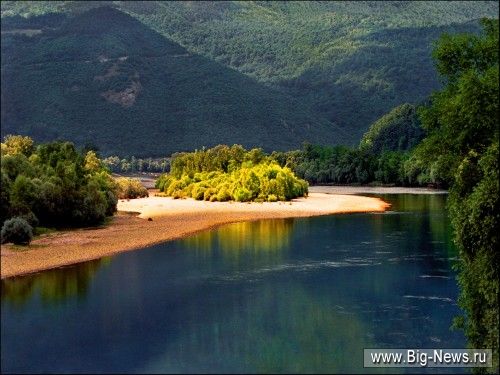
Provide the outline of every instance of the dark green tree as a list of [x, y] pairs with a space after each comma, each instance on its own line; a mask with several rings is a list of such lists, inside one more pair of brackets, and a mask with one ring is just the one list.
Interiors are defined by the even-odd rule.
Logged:
[[433, 173], [451, 185], [448, 204], [455, 233], [455, 241], [460, 251], [459, 278], [461, 293], [459, 302], [466, 314], [455, 322], [464, 329], [472, 348], [492, 348], [494, 353], [494, 372], [498, 372], [499, 324], [499, 308], [498, 300], [499, 288], [498, 271], [499, 265], [498, 240], [500, 211], [498, 174], [499, 140], [498, 116], [499, 112], [499, 72], [498, 49], [499, 28], [498, 20], [482, 20], [484, 31], [481, 35], [463, 34], [454, 36], [444, 35], [435, 46], [434, 53], [438, 70], [447, 84], [442, 90], [432, 95], [431, 104], [421, 111], [422, 122], [429, 135], [417, 148], [415, 155], [430, 166], [431, 178]]

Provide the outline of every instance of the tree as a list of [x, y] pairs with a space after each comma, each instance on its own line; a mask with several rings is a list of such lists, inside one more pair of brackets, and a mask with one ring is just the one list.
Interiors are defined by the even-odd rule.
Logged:
[[2, 188], [1, 194], [2, 216], [2, 222], [14, 216], [20, 217], [27, 220], [32, 226], [40, 225], [60, 227], [92, 225], [102, 222], [105, 216], [112, 215], [116, 210], [117, 199], [115, 194], [116, 186], [94, 151], [89, 151], [85, 154], [77, 150], [73, 144], [68, 142], [55, 142], [39, 145], [34, 149], [32, 142], [24, 137], [12, 136], [6, 138], [1, 150], [9, 152], [2, 155], [1, 162]]
[[91, 150], [85, 154], [84, 168], [88, 173], [92, 174], [97, 172], [102, 169], [102, 165], [95, 152]]
[[2, 155], [11, 155], [22, 154], [28, 157], [31, 155], [34, 150], [33, 141], [30, 137], [26, 136], [14, 135], [8, 135], [4, 138], [4, 142], [1, 145], [1, 151]]
[[417, 158], [431, 165], [431, 178], [444, 178], [451, 186], [448, 204], [455, 234], [455, 239], [462, 261], [459, 265], [459, 282], [461, 289], [459, 302], [466, 314], [456, 321], [457, 326], [464, 328], [470, 345], [475, 348], [493, 348], [493, 371], [498, 371], [499, 325], [498, 237], [500, 218], [498, 171], [499, 145], [499, 129], [498, 125], [499, 75], [498, 50], [499, 26], [498, 20], [483, 20], [484, 33], [480, 35], [463, 34], [455, 36], [444, 35], [436, 44], [433, 55], [436, 60], [438, 70], [446, 81], [445, 88], [431, 96], [431, 104], [421, 111], [422, 123], [429, 136], [418, 146], [415, 154]]
[[415, 106], [405, 103], [395, 108], [372, 124], [367, 132], [363, 136], [359, 148], [370, 153], [379, 154], [385, 151], [407, 151], [411, 149], [419, 143], [423, 137], [424, 133], [417, 115]]

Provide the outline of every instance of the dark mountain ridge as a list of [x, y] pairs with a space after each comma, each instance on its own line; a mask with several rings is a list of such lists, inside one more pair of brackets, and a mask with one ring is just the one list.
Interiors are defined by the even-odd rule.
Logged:
[[431, 58], [432, 43], [443, 33], [479, 32], [478, 20], [482, 17], [498, 17], [498, 2], [438, 2], [416, 1], [394, 2], [213, 2], [56, 1], [16, 2], [2, 1], [2, 133], [25, 133], [41, 141], [66, 137], [80, 144], [95, 143], [106, 154], [155, 156], [222, 143], [240, 143], [247, 147], [261, 146], [267, 150], [296, 148], [304, 141], [322, 144], [356, 144], [374, 121], [403, 103], [418, 104], [441, 85]]

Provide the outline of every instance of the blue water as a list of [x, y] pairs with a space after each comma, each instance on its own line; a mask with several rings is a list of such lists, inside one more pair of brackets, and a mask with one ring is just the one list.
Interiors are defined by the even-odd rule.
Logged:
[[450, 330], [453, 317], [461, 313], [456, 303], [458, 290], [452, 266], [458, 256], [451, 242], [451, 231], [444, 207], [445, 196], [421, 195], [390, 195], [382, 197], [393, 204], [391, 212], [372, 214], [356, 214], [232, 224], [188, 238], [75, 266], [2, 281], [1, 348], [1, 368], [2, 372], [273, 372], [375, 372], [362, 366], [363, 348], [462, 348], [467, 345], [462, 333]]

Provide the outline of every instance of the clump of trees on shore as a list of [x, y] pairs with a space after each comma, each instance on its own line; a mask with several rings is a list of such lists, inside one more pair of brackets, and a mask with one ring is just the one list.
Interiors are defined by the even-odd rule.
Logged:
[[422, 128], [418, 113], [423, 109], [407, 103], [397, 107], [373, 123], [361, 140], [359, 147], [335, 146], [322, 146], [305, 143], [302, 149], [285, 152], [273, 152], [270, 156], [282, 166], [288, 166], [298, 176], [313, 184], [362, 184], [412, 186], [433, 186], [446, 187], [449, 181], [443, 171], [437, 169], [435, 165], [431, 167], [413, 156], [413, 151], [425, 135], [425, 130]]
[[228, 146], [220, 145], [210, 149], [180, 154], [173, 159], [171, 173], [167, 175], [163, 175], [156, 181], [156, 187], [169, 196], [176, 198], [192, 197], [198, 200], [221, 201], [227, 201], [232, 200], [244, 202], [249, 201], [283, 201], [307, 195], [308, 189], [307, 182], [296, 177], [290, 168], [281, 166], [272, 158], [267, 155], [260, 149], [245, 150], [241, 145]]
[[499, 148], [499, 49], [499, 20], [482, 20], [484, 30], [481, 35], [465, 34], [441, 36], [433, 52], [439, 73], [446, 79], [447, 84], [442, 90], [432, 95], [430, 105], [422, 111], [422, 123], [428, 135], [415, 149], [414, 158], [445, 174], [450, 182], [448, 205], [461, 260], [458, 264], [459, 274], [458, 280], [461, 288], [459, 303], [466, 313], [456, 321], [456, 325], [463, 328], [468, 338], [470, 347], [477, 348], [489, 348], [493, 350], [493, 367], [487, 370], [498, 374], [499, 326], [499, 277], [498, 266], [500, 259], [498, 250], [500, 229]]
[[[117, 199], [116, 184], [97, 156], [94, 151], [78, 151], [71, 142], [58, 142], [36, 145], [30, 137], [6, 136], [1, 146], [1, 221], [3, 225], [7, 219], [16, 218], [24, 221], [31, 227], [81, 227], [102, 223], [106, 216], [112, 215], [116, 210]], [[6, 241], [10, 236], [2, 231], [2, 240]], [[18, 220], [15, 227], [18, 232], [22, 222]]]

